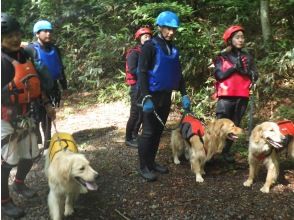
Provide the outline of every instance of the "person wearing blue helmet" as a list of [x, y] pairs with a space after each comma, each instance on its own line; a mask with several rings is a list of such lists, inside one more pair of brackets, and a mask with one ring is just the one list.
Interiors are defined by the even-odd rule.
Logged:
[[[53, 29], [52, 25], [49, 21], [45, 20], [41, 20], [36, 22], [33, 28], [33, 33], [37, 39], [34, 43], [30, 43], [26, 49], [32, 52], [35, 60], [41, 67], [46, 68], [54, 82], [53, 89], [48, 93], [52, 106], [58, 107], [61, 99], [61, 87], [63, 91], [67, 90], [67, 82], [66, 78], [59, 48], [53, 43], [52, 38], [52, 33]], [[44, 149], [48, 149], [51, 137], [51, 119], [46, 115], [46, 111], [42, 108], [40, 112], [40, 116], [41, 126], [43, 131], [44, 137]], [[41, 143], [41, 136], [39, 133], [39, 143]]]
[[139, 171], [142, 177], [148, 181], [155, 181], [157, 178], [156, 172], [163, 174], [168, 172], [168, 168], [155, 162], [161, 135], [163, 131], [164, 127], [156, 116], [157, 113], [163, 123], [166, 123], [170, 111], [171, 103], [171, 95], [173, 90], [181, 91], [183, 107], [185, 111], [189, 111], [190, 107], [190, 100], [187, 94], [184, 79], [182, 75], [178, 49], [172, 44], [172, 41], [180, 24], [179, 17], [173, 12], [169, 11], [165, 11], [160, 13], [156, 20], [156, 24], [158, 28], [159, 33], [143, 45], [139, 59], [138, 70], [139, 84], [141, 96], [140, 103], [143, 109], [142, 135], [139, 137], [138, 148], [140, 167]]

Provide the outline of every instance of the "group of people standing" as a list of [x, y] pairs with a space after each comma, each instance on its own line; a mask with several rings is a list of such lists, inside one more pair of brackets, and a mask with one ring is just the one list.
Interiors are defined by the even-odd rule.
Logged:
[[[180, 91], [182, 98], [182, 104], [184, 111], [189, 112], [191, 104], [190, 99], [186, 91], [185, 81], [182, 75], [178, 49], [173, 45], [173, 41], [180, 23], [178, 16], [174, 12], [168, 11], [164, 11], [159, 14], [156, 20], [157, 34], [152, 36], [152, 31], [148, 28], [140, 28], [135, 35], [135, 39], [139, 40], [139, 44], [127, 56], [126, 81], [131, 87], [130, 91], [131, 103], [130, 117], [127, 124], [126, 131], [126, 145], [132, 147], [137, 147], [139, 156], [140, 168], [139, 170], [142, 177], [148, 181], [155, 181], [157, 177], [156, 173], [168, 173], [168, 168], [155, 162], [161, 135], [170, 111], [171, 103], [171, 94], [173, 90]], [[215, 85], [217, 101], [216, 114], [216, 118], [230, 118], [238, 127], [247, 108], [250, 88], [258, 76], [252, 56], [243, 50], [245, 41], [244, 34], [244, 28], [238, 25], [233, 25], [224, 32], [223, 39], [226, 47], [216, 58], [214, 62], [215, 69], [214, 74], [216, 81]], [[230, 163], [234, 163], [234, 158], [230, 151], [232, 141], [227, 140], [223, 153], [223, 158]], [[142, 133], [138, 137], [138, 130], [142, 123]]]
[[[3, 214], [15, 218], [24, 216], [24, 210], [16, 205], [11, 198], [9, 192], [8, 181], [11, 169], [16, 166], [17, 170], [12, 186], [13, 190], [24, 197], [29, 199], [36, 196], [36, 191], [28, 187], [25, 183], [25, 179], [32, 166], [34, 161], [41, 156], [39, 146], [43, 142], [44, 150], [48, 148], [51, 137], [51, 121], [55, 119], [56, 115], [54, 107], [58, 106], [61, 98], [61, 88], [66, 91], [67, 85], [59, 49], [52, 43], [52, 34], [53, 28], [51, 23], [46, 20], [40, 20], [34, 24], [33, 31], [36, 40], [24, 48], [21, 46], [22, 32], [20, 24], [15, 18], [5, 13], [1, 13], [1, 210]], [[43, 136], [43, 141], [39, 125], [41, 125]]]
[[[41, 20], [34, 25], [33, 31], [36, 41], [30, 44], [25, 48], [21, 47], [22, 34], [20, 25], [16, 19], [5, 13], [1, 13], [1, 152], [1, 209], [4, 214], [13, 217], [20, 217], [24, 215], [23, 209], [15, 205], [9, 195], [8, 180], [11, 169], [17, 165], [17, 171], [12, 188], [18, 193], [29, 199], [36, 195], [35, 191], [27, 187], [24, 181], [33, 164], [34, 159], [39, 156], [38, 144], [42, 143], [39, 127], [40, 123], [44, 134], [44, 148], [48, 148], [51, 135], [51, 121], [55, 119], [55, 107], [59, 106], [62, 90], [67, 90], [67, 83], [59, 50], [52, 42], [52, 25], [49, 21]], [[148, 181], [155, 181], [158, 177], [156, 173], [165, 174], [169, 172], [168, 168], [155, 161], [161, 136], [171, 108], [171, 95], [173, 90], [180, 91], [182, 98], [182, 106], [185, 112], [190, 112], [191, 102], [186, 90], [185, 80], [182, 74], [178, 48], [173, 45], [173, 40], [180, 25], [180, 20], [174, 12], [168, 11], [162, 11], [156, 19], [157, 32], [154, 36], [150, 28], [142, 27], [135, 34], [135, 38], [138, 42], [137, 46], [128, 51], [126, 67], [126, 80], [130, 88], [131, 105], [129, 118], [126, 128], [126, 145], [138, 149], [140, 175]], [[215, 67], [216, 89], [218, 101], [216, 111], [217, 118], [229, 118], [238, 126], [247, 107], [250, 87], [253, 76], [257, 80], [257, 74], [252, 57], [241, 49], [244, 47], [244, 29], [240, 26], [232, 26], [225, 31], [223, 38], [227, 47], [215, 60]], [[232, 143], [228, 141], [224, 150], [224, 158], [229, 162], [234, 162], [229, 150]], [[143, 131], [138, 135], [140, 126]]]

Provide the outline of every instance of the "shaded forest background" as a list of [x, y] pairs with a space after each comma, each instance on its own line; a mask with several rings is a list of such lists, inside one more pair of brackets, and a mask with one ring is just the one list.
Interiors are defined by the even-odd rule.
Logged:
[[[210, 98], [213, 92], [213, 71], [210, 67], [213, 59], [224, 46], [222, 40], [223, 31], [232, 24], [242, 24], [246, 31], [246, 48], [255, 58], [260, 76], [255, 93], [255, 117], [261, 120], [265, 118], [286, 118], [294, 120], [294, 91], [294, 47], [294, 0], [273, 0], [269, 1], [261, 0], [193, 0], [171, 1], [98, 0], [11, 0], [2, 2], [2, 11], [8, 12], [17, 17], [21, 23], [24, 34], [24, 41], [33, 41], [32, 31], [34, 23], [40, 19], [47, 19], [54, 24], [54, 37], [62, 52], [71, 91], [86, 91], [93, 92], [93, 102], [105, 102], [128, 98], [128, 87], [124, 84], [125, 54], [126, 50], [136, 43], [133, 38], [135, 32], [141, 25], [148, 25], [154, 28], [155, 18], [162, 10], [172, 10], [179, 15], [181, 23], [175, 43], [180, 49], [184, 76], [187, 81], [189, 93], [193, 102], [193, 111], [200, 117], [206, 118], [213, 116], [214, 103]], [[179, 104], [179, 94], [175, 98]]]

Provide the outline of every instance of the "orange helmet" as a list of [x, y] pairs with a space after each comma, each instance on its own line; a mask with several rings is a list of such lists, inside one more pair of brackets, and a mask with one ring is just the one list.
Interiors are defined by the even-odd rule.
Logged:
[[141, 35], [145, 34], [149, 34], [152, 35], [152, 31], [148, 28], [146, 27], [142, 27], [144, 28], [139, 28], [135, 34], [134, 39], [135, 37], [135, 40], [139, 39]]
[[228, 41], [232, 36], [232, 34], [238, 31], [243, 31], [243, 32], [245, 31], [244, 28], [238, 25], [233, 25], [226, 29], [223, 35], [223, 39], [226, 45], [228, 42]]

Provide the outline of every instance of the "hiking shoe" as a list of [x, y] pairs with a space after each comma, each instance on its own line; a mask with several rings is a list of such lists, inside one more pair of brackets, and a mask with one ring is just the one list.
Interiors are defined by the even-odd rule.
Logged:
[[156, 181], [157, 179], [157, 177], [155, 173], [147, 168], [148, 167], [144, 167], [146, 168], [140, 169], [140, 171], [139, 171], [141, 176], [149, 182]]
[[235, 163], [235, 161], [234, 156], [230, 153], [223, 153], [223, 158], [226, 162], [231, 163]]
[[153, 170], [161, 174], [167, 174], [169, 171], [167, 167], [160, 165], [161, 164], [154, 163], [153, 168]]
[[32, 198], [38, 194], [33, 190], [29, 188], [23, 183], [15, 183], [15, 181], [12, 185], [12, 189], [17, 193], [28, 199], [31, 198]]
[[1, 212], [7, 216], [11, 217], [12, 218], [20, 218], [24, 216], [25, 214], [24, 210], [21, 208], [16, 206], [11, 199], [9, 201], [2, 203], [1, 204]]
[[127, 146], [134, 148], [138, 148], [138, 143], [136, 139], [131, 139], [133, 140], [126, 140], [125, 143]]

